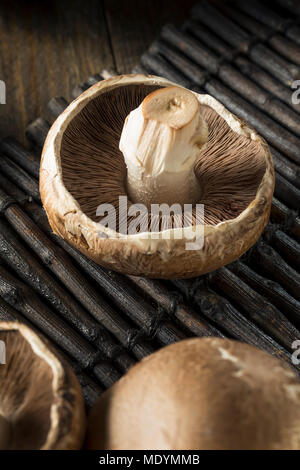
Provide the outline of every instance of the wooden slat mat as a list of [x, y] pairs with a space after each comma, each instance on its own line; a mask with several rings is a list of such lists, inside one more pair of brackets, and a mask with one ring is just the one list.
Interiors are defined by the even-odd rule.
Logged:
[[[62, 97], [50, 100], [46, 115], [35, 120], [27, 129], [27, 135], [33, 146], [28, 151], [11, 137], [1, 141], [0, 175], [0, 319], [25, 321], [49, 338], [71, 363], [82, 385], [87, 405], [91, 405], [99, 394], [114, 383], [136, 362], [164, 345], [189, 337], [213, 335], [234, 338], [257, 346], [286, 361], [300, 373], [300, 366], [292, 365], [293, 342], [300, 338], [300, 217], [300, 133], [299, 104], [292, 102], [292, 83], [300, 77], [300, 22], [291, 2], [278, 0], [277, 4], [249, 2], [214, 5], [205, 1], [198, 3], [180, 29], [166, 24], [158, 38], [144, 55], [135, 70], [164, 76], [199, 92], [209, 93], [225, 104], [230, 110], [248, 121], [270, 143], [276, 170], [276, 185], [270, 222], [257, 244], [238, 261], [207, 275], [188, 280], [160, 281], [126, 276], [109, 271], [97, 265], [52, 233], [41, 205], [38, 187], [39, 160], [42, 146], [52, 121], [65, 109], [67, 103]], [[92, 77], [74, 89], [74, 96], [106, 76], [107, 72]]]

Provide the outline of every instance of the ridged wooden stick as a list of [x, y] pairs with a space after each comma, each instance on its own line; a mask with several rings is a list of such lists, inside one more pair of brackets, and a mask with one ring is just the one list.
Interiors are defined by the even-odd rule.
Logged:
[[238, 7], [243, 11], [259, 21], [275, 30], [284, 32], [286, 28], [290, 22], [290, 19], [279, 15], [272, 9], [270, 9], [266, 6], [255, 0], [250, 1], [252, 2], [239, 2]]
[[274, 192], [275, 196], [281, 200], [290, 207], [296, 210], [300, 209], [300, 189], [297, 188], [280, 174], [276, 173], [275, 188]]
[[[40, 202], [40, 195], [38, 186], [33, 176], [29, 175], [26, 171], [19, 167], [10, 159], [4, 155], [0, 155], [0, 167], [2, 172], [5, 172], [6, 175], [21, 188], [30, 196], [37, 201]], [[35, 166], [35, 163], [33, 162], [28, 163], [28, 167], [32, 166], [32, 170]]]
[[162, 314], [157, 308], [153, 308], [150, 303], [145, 300], [142, 295], [138, 293], [132, 284], [123, 276], [116, 272], [108, 271], [87, 258], [68, 244], [64, 243], [64, 248], [77, 262], [98, 284], [103, 290], [112, 303], [114, 304], [132, 319], [147, 336], [154, 337], [162, 344], [167, 344], [182, 339], [186, 336]]
[[0, 151], [1, 151], [14, 162], [21, 166], [26, 171], [33, 176], [37, 178], [39, 177], [40, 158], [34, 153], [29, 151], [19, 144], [15, 139], [11, 137], [7, 137], [0, 142]]
[[238, 56], [234, 61], [234, 65], [244, 74], [250, 78], [261, 86], [266, 90], [271, 93], [284, 102], [292, 108], [299, 112], [300, 112], [300, 103], [294, 102], [292, 100], [292, 96], [291, 89], [285, 86], [277, 80], [276, 75], [275, 77], [270, 74], [262, 69], [259, 65], [255, 64], [243, 56]]
[[0, 255], [2, 259], [14, 269], [23, 280], [34, 289], [52, 305], [64, 318], [68, 322], [81, 332], [86, 338], [92, 342], [96, 340], [100, 333], [100, 325], [96, 323], [76, 301], [68, 294], [44, 268], [28, 250], [27, 250], [6, 221], [0, 218]]
[[208, 74], [205, 70], [201, 68], [197, 65], [192, 63], [184, 56], [176, 51], [176, 49], [172, 48], [165, 43], [161, 40], [157, 40], [150, 45], [149, 51], [151, 55], [156, 54], [160, 54], [166, 59], [174, 65], [185, 74], [188, 79], [200, 86], [204, 84], [207, 78]]
[[280, 309], [287, 317], [291, 321], [300, 329], [300, 302], [295, 299], [288, 293], [285, 290], [281, 285], [262, 276], [241, 261], [238, 261], [229, 265], [228, 268], [257, 292], [263, 296]]
[[168, 79], [177, 83], [178, 83], [187, 88], [189, 88], [191, 82], [179, 71], [170, 65], [169, 65], [167, 61], [161, 57], [152, 55], [146, 52], [141, 57], [141, 63], [151, 74], [151, 71], [155, 71], [155, 74], [159, 76], [163, 76]]
[[281, 175], [293, 184], [294, 187], [300, 189], [300, 167], [288, 159], [272, 146], [269, 146], [271, 151], [274, 163], [275, 170]]
[[42, 147], [49, 130], [50, 127], [48, 122], [43, 118], [42, 117], [38, 117], [38, 118], [31, 122], [27, 128], [26, 131], [26, 135], [28, 139], [32, 142], [34, 142], [37, 146], [41, 148]]
[[292, 26], [287, 27], [285, 33], [287, 37], [291, 39], [296, 43], [299, 45], [300, 45], [300, 26], [299, 26], [295, 24], [290, 25]]
[[47, 109], [48, 113], [50, 117], [49, 116], [48, 122], [52, 123], [54, 119], [53, 120], [53, 116], [55, 118], [59, 116], [66, 108], [68, 106], [68, 102], [62, 97], [54, 97], [48, 102]]
[[182, 298], [175, 290], [171, 291], [160, 281], [133, 276], [127, 276], [143, 293], [145, 293], [161, 307], [167, 312], [170, 317], [174, 317], [183, 326], [199, 337], [204, 336], [216, 336], [223, 337], [223, 334], [198, 313], [185, 305]]
[[[195, 5], [192, 11], [192, 17], [208, 25], [212, 30], [235, 48], [235, 49], [244, 53], [248, 53], [252, 60], [275, 75], [281, 82], [290, 87], [293, 81], [299, 77], [300, 70], [298, 66], [287, 61], [263, 44], [259, 44], [252, 41], [252, 37], [238, 25], [225, 16], [208, 2], [204, 0]], [[252, 2], [241, 2], [239, 6], [247, 4], [252, 6]]]
[[272, 48], [292, 62], [300, 65], [300, 47], [273, 28], [258, 21], [252, 17], [229, 5], [221, 3], [219, 6], [224, 14], [243, 27], [247, 32], [251, 33], [253, 37], [258, 38], [270, 44]]
[[250, 287], [232, 272], [226, 268], [221, 268], [208, 275], [209, 283], [213, 289], [228, 297], [236, 305], [244, 311], [245, 316], [256, 324], [264, 331], [289, 351], [292, 351], [292, 344], [295, 339], [300, 337], [300, 333], [278, 309]]
[[267, 228], [264, 233], [264, 237], [278, 252], [281, 255], [288, 261], [291, 266], [296, 268], [296, 269], [300, 270], [300, 244], [281, 230], [269, 224]]
[[204, 24], [189, 19], [182, 25], [182, 31], [198, 39], [211, 50], [215, 52], [221, 57], [223, 61], [225, 60], [232, 64], [246, 77], [256, 83], [270, 94], [275, 96], [289, 106], [298, 112], [300, 112], [300, 104], [292, 101], [292, 96], [291, 89], [283, 84], [275, 77], [256, 64], [250, 61], [246, 56], [238, 54], [234, 48], [220, 39], [219, 37], [209, 31]]
[[272, 279], [276, 281], [284, 287], [295, 299], [300, 300], [300, 274], [290, 266], [286, 262], [271, 246], [261, 241], [257, 244], [256, 244], [252, 254], [252, 261], [258, 265], [262, 273], [264, 273]]
[[277, 198], [273, 197], [272, 205], [271, 210], [271, 219], [275, 222], [281, 224], [282, 228], [290, 233], [298, 240], [300, 240], [300, 218], [298, 212], [290, 209], [287, 207], [280, 201]]
[[216, 53], [225, 60], [231, 63], [235, 58], [237, 56], [237, 52], [229, 44], [224, 42], [220, 37], [212, 33], [210, 29], [203, 24], [196, 21], [192, 19], [188, 18], [183, 24], [180, 29], [184, 33], [188, 33], [190, 37], [195, 38], [200, 40], [200, 44], [208, 45], [210, 49]]
[[274, 355], [289, 362], [290, 362], [290, 355], [286, 350], [254, 324], [246, 318], [227, 300], [209, 289], [209, 291], [199, 284], [197, 277], [195, 280], [179, 280], [173, 281], [180, 291], [184, 293], [188, 301], [197, 306], [207, 318], [232, 337], [265, 350]]
[[219, 34], [218, 35], [227, 41], [239, 51], [247, 54], [251, 39], [250, 35], [245, 31], [238, 25], [229, 19], [224, 17], [221, 13], [208, 2], [204, 1], [199, 1], [193, 8], [191, 13], [191, 17], [209, 25], [210, 29], [214, 31], [219, 30]]

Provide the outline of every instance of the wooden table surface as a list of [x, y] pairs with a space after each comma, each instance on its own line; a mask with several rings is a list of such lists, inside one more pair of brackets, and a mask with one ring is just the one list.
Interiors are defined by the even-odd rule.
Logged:
[[112, 68], [121, 73], [130, 72], [140, 56], [159, 32], [162, 25], [167, 22], [181, 23], [196, 0], [81, 0], [25, 1], [0, 0], [0, 80], [4, 80], [6, 85], [6, 104], [0, 104], [0, 137], [12, 135], [24, 143], [26, 126], [44, 111], [50, 98], [54, 96], [63, 96], [70, 100], [72, 87], [104, 68]]

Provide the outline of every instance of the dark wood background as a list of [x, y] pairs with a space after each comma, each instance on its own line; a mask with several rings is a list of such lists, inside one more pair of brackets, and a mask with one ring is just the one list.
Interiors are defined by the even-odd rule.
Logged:
[[0, 0], [0, 79], [5, 81], [7, 89], [6, 105], [0, 105], [0, 137], [12, 135], [24, 143], [26, 126], [45, 110], [48, 101], [51, 97], [61, 95], [70, 100], [72, 87], [104, 68], [115, 68], [119, 73], [129, 72], [138, 61], [139, 57], [159, 32], [162, 25], [167, 22], [181, 23], [196, 0], [78, 0], [28, 1]]

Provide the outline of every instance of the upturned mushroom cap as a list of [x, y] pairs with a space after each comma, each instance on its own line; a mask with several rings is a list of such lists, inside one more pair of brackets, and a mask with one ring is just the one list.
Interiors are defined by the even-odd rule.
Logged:
[[4, 342], [6, 353], [6, 363], [0, 365], [0, 450], [24, 450], [28, 449], [59, 450], [80, 449], [83, 441], [86, 428], [86, 422], [83, 399], [78, 381], [70, 368], [64, 361], [59, 359], [48, 344], [34, 333], [30, 328], [20, 323], [8, 322], [0, 322], [0, 340]]
[[158, 450], [253, 449], [300, 449], [300, 384], [295, 374], [278, 360], [256, 348], [236, 341], [214, 338], [197, 338], [182, 341], [168, 346], [149, 356], [131, 369], [124, 377], [101, 396], [92, 409], [89, 416], [86, 446], [90, 449], [120, 450], [147, 449]]
[[[40, 190], [43, 203], [53, 231], [98, 263], [108, 268], [129, 274], [160, 278], [191, 277], [209, 272], [235, 260], [251, 247], [259, 237], [268, 221], [274, 187], [274, 173], [272, 157], [265, 141], [245, 123], [232, 114], [211, 96], [193, 93], [163, 78], [140, 75], [124, 75], [105, 80], [96, 84], [71, 103], [53, 125], [48, 135], [43, 151], [40, 174]], [[160, 221], [149, 230], [149, 225], [138, 233], [125, 233], [120, 228], [119, 196], [127, 198], [129, 212], [135, 202], [147, 203], [142, 183], [131, 191], [138, 178], [133, 177], [136, 166], [129, 165], [134, 161], [133, 155], [126, 155], [126, 150], [121, 146], [127, 117], [142, 104], [142, 114], [137, 114], [145, 123], [159, 115], [146, 97], [154, 92], [159, 96], [161, 88], [182, 90], [183, 103], [189, 109], [182, 122], [187, 126], [197, 101], [201, 122], [207, 125], [208, 134], [206, 143], [201, 142], [200, 150], [189, 174], [183, 173], [182, 185], [174, 172], [169, 174], [170, 187], [164, 188], [164, 176], [160, 179], [150, 178], [139, 181], [147, 181], [156, 202], [163, 196], [170, 203], [182, 194], [182, 188], [186, 188], [191, 176], [200, 186], [197, 203], [204, 204], [204, 223], [195, 217], [195, 204], [187, 218], [190, 222], [184, 227], [178, 225], [175, 217], [170, 216], [170, 226], [162, 226]], [[115, 210], [117, 223], [115, 227], [105, 226], [103, 214], [97, 214], [97, 208], [104, 204], [111, 204]], [[186, 249], [187, 244], [197, 240], [202, 227], [204, 244], [197, 249]], [[163, 124], [172, 116], [173, 125], [176, 121], [171, 109], [160, 113]], [[176, 148], [172, 147], [172, 155], [176, 155]], [[170, 167], [159, 165], [168, 172]], [[132, 222], [133, 217], [129, 216], [127, 222]], [[178, 121], [177, 127], [183, 124]]]

